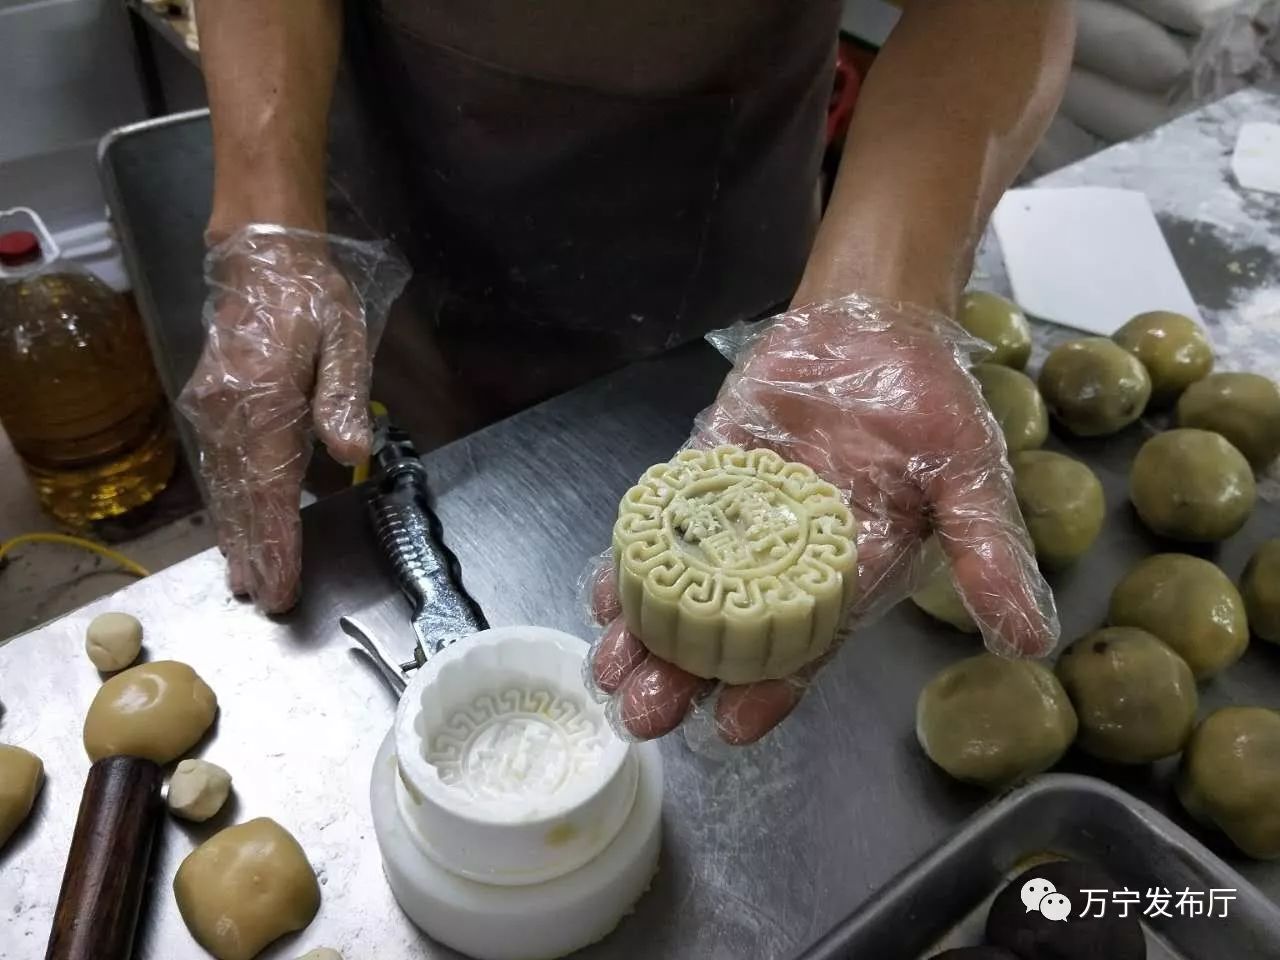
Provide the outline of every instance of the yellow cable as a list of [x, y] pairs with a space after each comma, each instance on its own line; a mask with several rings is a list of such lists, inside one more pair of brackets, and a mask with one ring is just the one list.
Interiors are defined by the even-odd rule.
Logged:
[[52, 543], [76, 547], [99, 555], [117, 564], [126, 571], [139, 577], [146, 577], [150, 575], [147, 569], [117, 551], [81, 537], [57, 533], [29, 533], [14, 537], [0, 544], [0, 561], [13, 549], [26, 543]]

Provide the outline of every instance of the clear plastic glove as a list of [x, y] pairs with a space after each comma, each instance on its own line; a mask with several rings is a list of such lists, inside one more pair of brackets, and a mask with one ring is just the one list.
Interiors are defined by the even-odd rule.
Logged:
[[210, 249], [204, 265], [209, 294], [202, 314], [208, 332], [202, 355], [177, 404], [195, 428], [201, 448], [201, 467], [233, 593], [250, 596], [265, 613], [288, 610], [297, 601], [301, 566], [300, 490], [311, 449], [311, 428], [335, 459], [350, 466], [368, 457], [371, 440], [368, 400], [373, 344], [387, 310], [409, 277], [408, 269], [391, 247], [264, 225], [247, 227]]
[[[786, 459], [808, 464], [845, 494], [858, 520], [858, 597], [843, 633], [910, 594], [930, 572], [922, 558], [931, 533], [944, 549], [961, 595], [992, 651], [1006, 656], [1047, 654], [1055, 645], [1059, 629], [1052, 593], [1042, 578], [1015, 499], [1003, 438], [967, 367], [984, 348], [945, 316], [907, 304], [853, 296], [789, 312], [752, 328], [740, 326], [708, 337], [735, 362], [713, 406], [699, 416], [690, 444], [701, 448], [721, 443], [770, 448]], [[714, 694], [713, 718], [720, 737], [731, 744], [753, 743], [793, 710], [822, 660], [790, 678], [719, 688], [648, 653], [621, 621], [612, 568], [605, 564], [590, 579], [591, 604], [605, 631], [592, 656], [592, 677], [601, 695], [610, 697], [615, 718], [630, 736], [648, 740], [676, 728], [694, 703]]]

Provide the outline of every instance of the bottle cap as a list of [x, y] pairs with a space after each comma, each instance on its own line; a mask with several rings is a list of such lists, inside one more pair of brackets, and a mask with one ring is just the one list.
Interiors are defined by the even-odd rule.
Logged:
[[39, 260], [41, 256], [41, 249], [39, 240], [35, 234], [29, 231], [10, 231], [0, 235], [0, 264], [9, 267], [21, 266]]

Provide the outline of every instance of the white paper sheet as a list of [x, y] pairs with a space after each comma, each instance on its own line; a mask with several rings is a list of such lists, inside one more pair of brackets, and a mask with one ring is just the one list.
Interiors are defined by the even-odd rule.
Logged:
[[1152, 310], [1171, 310], [1204, 323], [1163, 236], [1147, 198], [1141, 192], [1099, 187], [1052, 189], [1028, 188], [1008, 191], [992, 216], [1015, 298], [1025, 311], [1036, 317], [1107, 337], [1136, 314]]
[[1232, 159], [1232, 170], [1241, 187], [1280, 194], [1280, 125], [1263, 122], [1250, 122], [1242, 125], [1237, 140]]

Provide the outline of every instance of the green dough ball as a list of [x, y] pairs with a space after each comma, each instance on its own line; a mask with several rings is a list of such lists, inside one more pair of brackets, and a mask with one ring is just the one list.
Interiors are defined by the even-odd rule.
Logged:
[[1079, 720], [1078, 743], [1084, 751], [1100, 759], [1122, 763], [1147, 763], [1178, 753], [1194, 729], [1198, 700], [1193, 673], [1185, 661], [1165, 643], [1146, 631], [1129, 627], [1109, 627], [1090, 633], [1069, 646], [1058, 661], [1056, 673], [1071, 700]]
[[911, 595], [912, 602], [927, 614], [966, 633], [978, 633], [979, 629], [969, 612], [964, 606], [954, 586], [949, 569], [944, 568], [932, 576], [918, 591]]
[[1144, 443], [1133, 462], [1130, 475], [1130, 498], [1144, 524], [1156, 534], [1173, 539], [1191, 542], [1216, 542], [1232, 536], [1244, 525], [1255, 505], [1256, 491], [1252, 469], [1242, 454], [1219, 434], [1197, 429], [1175, 429], [1157, 435]]
[[1051, 451], [1033, 450], [1016, 454], [1010, 459], [1014, 472], [1014, 491], [1040, 563], [1045, 568], [1058, 569], [1070, 565], [1088, 550], [1102, 529], [1106, 506], [1102, 485], [1091, 469], [1079, 461]]
[[979, 383], [983, 394], [1003, 434], [1009, 453], [1041, 447], [1048, 436], [1048, 411], [1034, 382], [1024, 374], [1011, 368], [991, 363], [983, 363], [975, 366], [972, 371]]
[[1215, 565], [1205, 560], [1184, 554], [1168, 553], [1147, 557], [1125, 576], [1111, 594], [1108, 619], [1112, 625], [1140, 628], [1160, 638], [1185, 660], [1198, 680], [1207, 679], [1238, 660], [1247, 648], [1249, 634], [1244, 602], [1231, 580]]
[[1060, 345], [1051, 352], [1041, 370], [1038, 383], [1049, 410], [1066, 429], [1079, 436], [1099, 436], [1115, 433], [1136, 420], [1145, 408], [1151, 392], [1151, 381], [1146, 369], [1137, 358], [1107, 338], [1091, 337], [1069, 341]]
[[1153, 311], [1136, 315], [1117, 331], [1112, 338], [1117, 344], [1134, 355], [1146, 368], [1152, 382], [1152, 391], [1148, 407], [1161, 408], [1170, 405], [1191, 384], [1207, 376], [1214, 365], [1212, 348], [1202, 329], [1196, 322], [1181, 314], [1165, 311]]
[[1280, 643], [1280, 537], [1265, 542], [1259, 546], [1246, 566], [1241, 579], [1241, 593], [1245, 604], [1249, 624], [1254, 634], [1262, 639], [1275, 643]]
[[1027, 779], [1051, 767], [1063, 755], [1077, 733], [1077, 717], [1059, 681], [1045, 665], [1028, 659], [1007, 659], [984, 653], [955, 663], [934, 677], [923, 689], [917, 702], [916, 729], [919, 742], [931, 760], [954, 778], [995, 789]]
[[1176, 789], [1181, 803], [1197, 820], [1220, 828], [1243, 853], [1258, 859], [1280, 859], [1280, 712], [1256, 707], [1225, 707], [1208, 715], [1193, 734], [1184, 753]]
[[1249, 373], [1217, 373], [1187, 387], [1177, 405], [1178, 426], [1212, 431], [1221, 434], [1235, 446], [1256, 469], [1263, 469], [1280, 455], [1280, 389], [1275, 382], [1263, 376]]
[[986, 361], [1020, 370], [1025, 367], [1031, 352], [1031, 333], [1024, 314], [1015, 303], [998, 295], [981, 291], [968, 291], [961, 298], [957, 320], [968, 332], [992, 345], [996, 351]]

